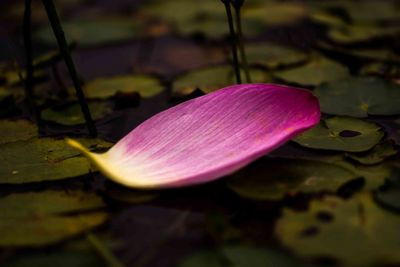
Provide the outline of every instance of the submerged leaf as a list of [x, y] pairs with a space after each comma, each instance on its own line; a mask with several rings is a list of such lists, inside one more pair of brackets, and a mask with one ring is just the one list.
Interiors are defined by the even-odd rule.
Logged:
[[157, 188], [176, 187], [202, 183], [210, 181], [231, 173], [243, 167], [289, 140], [299, 133], [315, 125], [319, 121], [320, 115], [318, 100], [307, 90], [269, 84], [245, 84], [226, 87], [215, 92], [190, 100], [158, 114], [149, 119], [140, 125], [121, 140], [105, 154], [91, 153], [75, 140], [67, 140], [70, 145], [82, 151], [107, 176], [117, 182], [130, 187], [149, 188]]

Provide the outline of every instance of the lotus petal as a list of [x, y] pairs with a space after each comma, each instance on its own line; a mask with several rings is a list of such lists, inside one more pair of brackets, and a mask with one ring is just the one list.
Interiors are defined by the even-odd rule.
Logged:
[[307, 90], [271, 84], [241, 84], [227, 87], [206, 95], [187, 101], [158, 114], [145, 121], [123, 138], [107, 152], [103, 154], [92, 153], [74, 140], [68, 139], [69, 144], [83, 152], [99, 169], [106, 176], [118, 183], [135, 188], [167, 188], [184, 186], [208, 182], [232, 173], [281, 145], [303, 131], [317, 124], [320, 118], [320, 110], [318, 100]]

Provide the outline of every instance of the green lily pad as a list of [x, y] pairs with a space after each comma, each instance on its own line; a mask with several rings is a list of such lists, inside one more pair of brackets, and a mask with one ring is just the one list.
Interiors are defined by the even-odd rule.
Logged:
[[[72, 104], [59, 106], [43, 110], [41, 114], [43, 120], [53, 121], [59, 124], [66, 125], [73, 125], [84, 124], [85, 122], [79, 103], [74, 103]], [[112, 109], [109, 103], [105, 102], [88, 102], [88, 106], [91, 113], [93, 119], [96, 120], [100, 119], [112, 113]]]
[[76, 190], [62, 191], [49, 190], [47, 191], [38, 192], [18, 193], [11, 194], [4, 197], [0, 198], [0, 208], [2, 211], [0, 218], [15, 218], [31, 216], [32, 217], [37, 217], [39, 216], [81, 212], [105, 207], [105, 204], [101, 198], [95, 194]]
[[[141, 12], [145, 15], [160, 18], [170, 23], [183, 35], [190, 35], [198, 33], [201, 33], [210, 38], [214, 39], [223, 37], [229, 35], [229, 30], [224, 6], [222, 2], [210, 0], [204, 0], [193, 5], [193, 2], [182, 0], [172, 0], [170, 1], [150, 1], [143, 5]], [[243, 21], [243, 30], [246, 36], [254, 36], [263, 33], [265, 29], [264, 25], [261, 21], [250, 18], [245, 18]]]
[[[90, 172], [91, 168], [90, 162], [78, 152], [72, 148], [63, 140], [56, 140], [52, 138], [34, 138], [26, 141], [19, 141], [0, 145], [0, 160], [2, 163], [0, 166], [0, 184], [19, 184], [33, 182], [57, 180], [84, 175]], [[88, 147], [109, 147], [110, 144], [97, 139], [81, 139]]]
[[279, 67], [287, 66], [300, 63], [305, 61], [309, 58], [306, 53], [293, 49], [279, 45], [275, 45], [270, 43], [257, 43], [255, 44], [249, 44], [245, 47], [247, 59], [250, 64], [258, 64], [267, 67], [271, 69], [275, 69]]
[[179, 267], [224, 267], [228, 266], [241, 267], [273, 267], [277, 266], [282, 267], [290, 267], [301, 266], [296, 261], [289, 256], [281, 252], [266, 248], [262, 248], [242, 246], [225, 246], [218, 250], [198, 252], [188, 256], [179, 264]]
[[[189, 94], [195, 90], [196, 88], [201, 89], [204, 93], [209, 93], [229, 85], [235, 84], [235, 79], [234, 72], [232, 66], [228, 65], [223, 65], [200, 69], [190, 72], [176, 79], [173, 84], [173, 93], [177, 95], [185, 95]], [[268, 82], [270, 79], [267, 73], [264, 71], [256, 69], [251, 69], [250, 73], [252, 81], [256, 83]], [[243, 71], [242, 71], [240, 76], [245, 77]]]
[[392, 144], [388, 142], [381, 144], [379, 144], [366, 153], [360, 154], [350, 153], [346, 153], [346, 156], [362, 164], [367, 165], [371, 165], [380, 163], [386, 159], [387, 158], [397, 154], [398, 151], [394, 148]]
[[306, 64], [302, 66], [290, 69], [273, 72], [273, 76], [286, 82], [297, 84], [305, 86], [317, 86], [323, 83], [343, 79], [349, 76], [349, 70], [344, 66], [331, 60], [321, 57], [316, 57]]
[[382, 206], [398, 212], [400, 212], [400, 173], [398, 168], [393, 168], [391, 173], [389, 177], [386, 179], [385, 183], [382, 187], [375, 191], [374, 198], [378, 204], [379, 203]]
[[322, 85], [315, 90], [315, 93], [319, 99], [322, 111], [329, 114], [344, 115], [355, 117], [366, 117], [369, 115], [391, 115], [400, 114], [400, 105], [398, 105], [400, 98], [400, 86], [382, 79], [373, 77], [365, 77], [363, 78], [353, 78], [337, 81]]
[[371, 25], [347, 25], [349, 26], [332, 28], [328, 33], [328, 36], [334, 41], [338, 43], [345, 44], [357, 43], [385, 37], [397, 34], [400, 30], [400, 27], [383, 27]]
[[140, 94], [143, 98], [149, 98], [154, 96], [162, 92], [164, 88], [160, 83], [159, 80], [153, 77], [145, 75], [126, 75], [124, 76], [119, 76], [99, 78], [89, 82], [84, 86], [85, 96], [88, 98], [98, 98], [103, 99], [111, 97], [119, 93], [129, 93], [136, 92]]
[[283, 26], [293, 24], [300, 21], [306, 17], [307, 13], [307, 5], [297, 2], [287, 2], [269, 1], [265, 3], [245, 6], [244, 5], [243, 12], [243, 19], [254, 19], [258, 20], [262, 22], [268, 26]]
[[26, 120], [14, 120], [16, 121], [8, 120], [0, 120], [0, 144], [1, 144], [22, 140], [27, 140], [38, 135], [38, 129], [36, 125]]
[[327, 191], [334, 192], [343, 184], [356, 177], [353, 173], [339, 166], [319, 161], [307, 160], [282, 160], [262, 159], [246, 168], [227, 179], [227, 187], [242, 197], [258, 200], [268, 200], [272, 201], [281, 199], [286, 195], [294, 195], [300, 192], [305, 193], [314, 193], [322, 191]]
[[[91, 20], [83, 20], [67, 21], [62, 24], [68, 43], [76, 42], [80, 45], [85, 46], [102, 45], [124, 41], [142, 36], [144, 33], [144, 25], [140, 20], [132, 18], [120, 19], [122, 18], [98, 18]], [[56, 40], [50, 26], [49, 25], [41, 28], [35, 33], [35, 37], [42, 43], [50, 45], [57, 45]]]
[[2, 237], [0, 240], [0, 246], [16, 247], [25, 246], [29, 246], [34, 247], [54, 244], [69, 238], [73, 237], [102, 224], [107, 221], [108, 215], [105, 213], [90, 213], [90, 214], [70, 216], [49, 216], [27, 217], [16, 220], [15, 218], [2, 218], [0, 221], [0, 234]]
[[334, 117], [323, 120], [320, 124], [298, 136], [293, 141], [305, 147], [320, 149], [354, 152], [361, 152], [369, 150], [379, 142], [384, 135], [384, 134], [376, 124], [363, 121], [355, 118], [339, 117]]
[[397, 6], [395, 1], [361, 1], [356, 5], [348, 4], [346, 10], [349, 14], [353, 22], [361, 24], [371, 24], [380, 22], [391, 21], [399, 21], [399, 15], [400, 9], [398, 5]]
[[373, 62], [363, 66], [360, 71], [361, 76], [362, 75], [369, 76], [376, 76], [388, 79], [396, 79], [400, 74], [400, 67], [395, 65], [389, 64], [385, 62]]
[[283, 216], [276, 223], [275, 233], [284, 245], [292, 249], [297, 254], [304, 257], [313, 258], [320, 257], [336, 259], [346, 266], [380, 266], [400, 263], [400, 237], [397, 232], [400, 224], [400, 216], [382, 209], [376, 205], [369, 194], [360, 194], [348, 200], [344, 200], [331, 196], [327, 196], [321, 200], [312, 201], [308, 211], [300, 211], [284, 210]]

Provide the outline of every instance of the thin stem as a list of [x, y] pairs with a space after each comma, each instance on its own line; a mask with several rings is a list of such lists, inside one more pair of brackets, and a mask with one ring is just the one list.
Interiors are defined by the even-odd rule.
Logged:
[[234, 5], [236, 21], [237, 37], [237, 42], [241, 59], [241, 62], [244, 70], [246, 81], [247, 83], [251, 83], [251, 79], [250, 74], [249, 67], [245, 51], [243, 37], [242, 25], [241, 14], [241, 5]]
[[124, 263], [123, 265], [114, 255], [110, 250], [110, 249], [103, 244], [94, 234], [90, 233], [86, 234], [86, 238], [88, 241], [93, 247], [107, 263], [109, 267], [124, 267]]
[[24, 79], [24, 85], [26, 102], [28, 105], [29, 112], [32, 119], [38, 123], [39, 118], [37, 109], [34, 103], [33, 84], [33, 50], [32, 45], [31, 22], [31, 8], [32, 0], [25, 0], [25, 5], [23, 21], [23, 34], [25, 53], [25, 67], [26, 75]]
[[235, 72], [236, 80], [238, 84], [241, 84], [240, 70], [239, 67], [237, 51], [236, 46], [236, 35], [234, 29], [233, 18], [230, 4], [230, 0], [220, 0], [224, 3], [228, 20], [229, 29], [230, 33], [230, 40], [232, 53], [233, 59], [233, 67]]
[[58, 16], [57, 11], [54, 5], [53, 0], [42, 0], [45, 8], [55, 36], [57, 40], [59, 48], [63, 57], [73, 82], [76, 91], [76, 95], [79, 101], [81, 109], [85, 119], [89, 132], [89, 134], [93, 137], [97, 136], [97, 130], [93, 120], [82, 90], [81, 85], [74, 63], [70, 54], [69, 50], [62, 27]]

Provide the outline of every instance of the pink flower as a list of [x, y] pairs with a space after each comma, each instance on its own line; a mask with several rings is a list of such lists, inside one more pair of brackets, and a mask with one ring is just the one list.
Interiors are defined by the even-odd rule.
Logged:
[[318, 100], [307, 90], [271, 84], [241, 84], [227, 87], [206, 95], [185, 102], [160, 113], [145, 121], [123, 138], [107, 152], [103, 154], [92, 153], [74, 140], [68, 139], [68, 143], [81, 151], [97, 166], [102, 173], [114, 181], [129, 187], [140, 188], [166, 188], [186, 186], [208, 182], [232, 173], [283, 144], [298, 134], [312, 127], [318, 123], [320, 118], [320, 110]]

